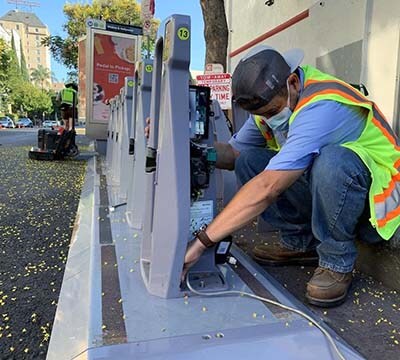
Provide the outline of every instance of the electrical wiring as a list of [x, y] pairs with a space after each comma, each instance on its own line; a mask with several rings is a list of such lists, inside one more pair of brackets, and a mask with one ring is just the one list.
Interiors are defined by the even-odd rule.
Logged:
[[301, 311], [286, 305], [280, 303], [270, 299], [266, 298], [253, 294], [245, 292], [233, 290], [222, 291], [216, 292], [208, 292], [198, 291], [193, 288], [190, 283], [188, 275], [186, 278], [186, 284], [189, 290], [193, 293], [200, 296], [222, 296], [231, 295], [244, 296], [264, 302], [284, 309], [292, 312], [297, 314], [301, 316], [317, 327], [325, 336], [338, 356], [339, 360], [346, 360], [342, 353], [341, 353], [332, 337], [328, 332], [328, 331], [315, 321], [312, 317]]

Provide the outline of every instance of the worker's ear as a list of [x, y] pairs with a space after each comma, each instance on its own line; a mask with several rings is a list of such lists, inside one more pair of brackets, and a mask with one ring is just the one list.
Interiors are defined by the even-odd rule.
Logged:
[[293, 73], [289, 75], [288, 80], [289, 88], [293, 88], [297, 91], [295, 92], [300, 92], [301, 88], [301, 85], [300, 80], [297, 74], [295, 73]]

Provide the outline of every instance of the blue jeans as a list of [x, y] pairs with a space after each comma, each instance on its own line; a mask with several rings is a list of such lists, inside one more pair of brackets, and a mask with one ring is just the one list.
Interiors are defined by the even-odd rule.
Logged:
[[[317, 250], [319, 257], [319, 266], [338, 272], [345, 273], [353, 270], [357, 254], [355, 243], [356, 238], [373, 244], [382, 240], [369, 221], [369, 213], [368, 194], [371, 183], [371, 177], [368, 169], [357, 155], [352, 151], [337, 145], [330, 145], [321, 149], [320, 154], [315, 159], [311, 167], [290, 187], [278, 197], [277, 201], [266, 209], [261, 215], [263, 219], [274, 227], [280, 230], [282, 246], [297, 251]], [[267, 165], [276, 152], [260, 148], [246, 150], [241, 152], [235, 163], [235, 172], [240, 182], [244, 184], [264, 170]]]

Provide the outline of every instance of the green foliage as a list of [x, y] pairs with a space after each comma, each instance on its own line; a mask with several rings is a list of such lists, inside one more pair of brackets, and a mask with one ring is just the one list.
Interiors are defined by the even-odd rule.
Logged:
[[[63, 10], [67, 18], [67, 22], [63, 26], [69, 36], [64, 39], [59, 36], [50, 36], [43, 39], [41, 44], [48, 46], [53, 55], [56, 60], [72, 70], [77, 70], [78, 50], [78, 40], [86, 34], [86, 19], [90, 18], [97, 19], [119, 23], [141, 26], [142, 22], [140, 15], [141, 9], [136, 0], [93, 0], [92, 4], [85, 3], [65, 4]], [[150, 39], [150, 49], [154, 48], [154, 42], [159, 22], [155, 18], [152, 23], [152, 29]]]
[[20, 81], [14, 85], [10, 96], [13, 108], [13, 112], [20, 113], [26, 113], [33, 117], [32, 115], [36, 114], [40, 114], [43, 112], [50, 112], [52, 109], [52, 103], [51, 98], [48, 93], [43, 91], [32, 84], [28, 82]]
[[31, 80], [36, 84], [40, 84], [42, 90], [44, 87], [44, 83], [51, 78], [51, 71], [47, 68], [41, 65], [37, 65], [39, 66], [31, 72]]
[[16, 51], [14, 37], [12, 36], [11, 40], [10, 61], [9, 74], [8, 72], [9, 78], [9, 82], [12, 82], [21, 79], [21, 71], [19, 62]]
[[62, 64], [68, 68], [68, 69], [72, 69], [76, 68], [77, 64], [78, 56], [78, 51], [76, 41], [69, 38], [64, 39], [59, 36], [50, 36], [43, 38], [41, 44], [48, 47], [54, 58], [58, 62]]
[[[4, 113], [8, 112], [8, 104], [11, 104], [13, 114], [9, 114], [11, 118], [15, 118], [19, 115], [23, 115], [27, 114], [33, 117], [33, 115], [40, 115], [44, 112], [48, 112], [52, 111], [52, 106], [51, 95], [40, 89], [30, 82], [23, 55], [21, 52], [21, 67], [17, 57], [14, 38], [12, 38], [10, 47], [5, 41], [0, 38], [0, 112]], [[37, 78], [39, 82], [44, 81], [49, 78], [49, 70], [45, 68], [37, 70], [38, 74]]]
[[22, 43], [20, 42], [21, 63], [20, 67], [21, 71], [21, 75], [24, 81], [29, 81], [29, 73], [27, 68], [26, 61], [22, 46]]
[[78, 83], [79, 81], [78, 73], [77, 70], [72, 70], [68, 72], [67, 73], [67, 78], [65, 82], [66, 83]]
[[4, 114], [7, 110], [8, 98], [9, 89], [8, 84], [9, 74], [11, 59], [11, 49], [8, 45], [4, 40], [0, 38], [0, 113]]
[[50, 118], [55, 119], [61, 119], [61, 115], [60, 102], [58, 98], [58, 93], [53, 90], [49, 90], [48, 93], [49, 97], [50, 96], [52, 104], [52, 109], [50, 114]]

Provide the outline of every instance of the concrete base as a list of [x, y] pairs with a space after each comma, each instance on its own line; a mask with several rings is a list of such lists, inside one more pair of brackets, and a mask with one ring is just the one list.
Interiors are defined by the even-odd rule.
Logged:
[[[139, 231], [132, 232], [125, 221], [124, 210], [121, 206], [111, 214], [101, 212], [112, 198], [112, 186], [108, 188], [101, 164], [90, 161], [85, 185], [79, 207], [75, 233], [73, 237], [47, 356], [48, 360], [73, 359], [184, 359], [225, 358], [236, 359], [265, 357], [266, 350], [270, 357], [289, 360], [336, 359], [337, 355], [319, 330], [305, 319], [290, 311], [244, 297], [227, 295], [216, 297], [197, 296], [183, 291], [181, 297], [174, 299], [164, 299], [150, 295], [144, 286], [139, 267], [141, 235]], [[236, 246], [232, 246], [231, 253], [238, 263], [234, 266], [221, 265], [221, 270], [232, 289], [259, 294], [302, 311], [313, 317], [312, 313], [303, 306], [259, 266], [253, 262]], [[333, 337], [346, 359], [361, 360], [361, 356], [339, 339], [336, 333], [321, 324]]]
[[101, 155], [105, 156], [107, 151], [107, 140], [97, 139], [96, 138], [95, 145], [95, 150]]

